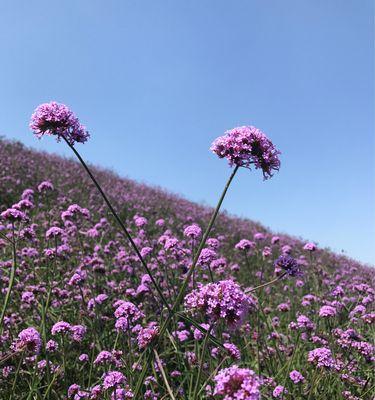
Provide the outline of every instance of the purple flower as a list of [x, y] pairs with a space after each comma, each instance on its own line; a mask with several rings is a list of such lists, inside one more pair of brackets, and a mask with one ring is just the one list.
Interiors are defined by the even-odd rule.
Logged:
[[110, 371], [105, 374], [103, 380], [103, 388], [106, 389], [106, 390], [117, 386], [120, 385], [126, 381], [124, 376], [121, 372], [115, 371]]
[[336, 316], [337, 312], [336, 308], [333, 307], [328, 305], [324, 305], [326, 306], [322, 306], [319, 311], [319, 316], [322, 317], [332, 317]]
[[81, 342], [83, 339], [86, 333], [87, 329], [85, 326], [81, 325], [73, 325], [75, 326], [71, 326], [70, 332], [71, 331], [72, 338], [74, 341]]
[[62, 235], [64, 231], [61, 228], [57, 227], [51, 227], [51, 228], [47, 230], [46, 235], [46, 239], [48, 239], [58, 237]]
[[193, 225], [187, 226], [184, 230], [184, 236], [191, 238], [196, 239], [200, 236], [202, 232], [200, 227], [196, 224], [191, 224]]
[[217, 138], [213, 143], [210, 149], [221, 158], [227, 158], [230, 166], [234, 165], [249, 168], [252, 164], [258, 169], [262, 169], [264, 178], [265, 179], [271, 178], [273, 170], [279, 170], [280, 165], [280, 161], [278, 157], [280, 153], [274, 146], [264, 133], [254, 126], [241, 126], [225, 132], [225, 135]]
[[130, 302], [126, 301], [119, 301], [118, 307], [116, 309], [114, 313], [115, 317], [118, 318], [122, 318], [120, 317], [126, 318], [126, 319], [129, 323], [131, 322], [133, 323], [143, 318], [144, 314], [139, 310], [137, 306]]
[[279, 385], [275, 387], [272, 394], [274, 398], [281, 398], [283, 395], [288, 393], [287, 389], [282, 386], [283, 385]]
[[316, 248], [317, 248], [315, 244], [311, 242], [307, 243], [306, 243], [303, 248], [303, 249], [311, 252], [316, 250]]
[[10, 222], [21, 221], [26, 221], [29, 219], [28, 218], [24, 212], [15, 208], [9, 208], [1, 213], [0, 216], [5, 220], [12, 221]]
[[223, 347], [224, 347], [232, 358], [238, 360], [241, 358], [241, 354], [240, 351], [237, 346], [232, 343], [224, 343]]
[[85, 143], [89, 137], [89, 134], [83, 125], [81, 125], [78, 119], [75, 115], [66, 105], [52, 101], [52, 102], [39, 105], [32, 115], [30, 123], [30, 128], [39, 138], [46, 134], [49, 135], [55, 135], [59, 141], [64, 136], [72, 146], [76, 142]]
[[238, 284], [229, 279], [215, 283], [211, 283], [193, 291], [185, 297], [185, 305], [188, 310], [194, 314], [203, 313], [207, 319], [213, 322], [220, 320], [225, 320], [229, 327], [236, 328], [241, 324], [251, 308], [255, 307], [255, 302], [253, 298], [243, 293]]
[[40, 352], [42, 341], [39, 332], [35, 328], [31, 327], [21, 331], [18, 336], [13, 346], [17, 351], [25, 350], [31, 353], [37, 354]]
[[260, 399], [260, 380], [253, 370], [244, 368], [239, 368], [236, 364], [230, 367], [219, 371], [217, 375], [214, 378], [215, 383], [214, 396], [221, 396], [225, 400], [256, 400]]
[[302, 374], [298, 371], [296, 370], [294, 370], [290, 372], [289, 376], [291, 380], [292, 380], [294, 384], [297, 384], [304, 381], [305, 379]]
[[39, 193], [41, 193], [45, 191], [50, 191], [54, 190], [54, 188], [53, 184], [49, 181], [44, 181], [40, 183], [37, 188]]
[[248, 250], [254, 248], [256, 246], [254, 242], [251, 241], [246, 239], [241, 239], [235, 246], [235, 248], [239, 250]]
[[313, 350], [308, 353], [308, 361], [318, 366], [318, 367], [333, 368], [334, 366], [334, 361], [332, 358], [330, 349], [323, 347], [319, 348], [317, 348]]
[[157, 337], [159, 333], [159, 329], [158, 326], [152, 326], [147, 328], [143, 328], [139, 331], [137, 339], [139, 348], [142, 349], [146, 347]]
[[94, 363], [95, 365], [112, 364], [114, 360], [112, 353], [104, 350], [100, 352], [94, 361]]
[[280, 257], [275, 260], [274, 264], [275, 268], [280, 268], [285, 271], [286, 271], [288, 275], [293, 276], [297, 276], [301, 275], [301, 272], [297, 260], [292, 257], [288, 255], [281, 255]]
[[70, 333], [71, 331], [71, 325], [68, 323], [64, 321], [59, 321], [52, 326], [51, 330], [51, 334], [54, 336], [58, 334]]

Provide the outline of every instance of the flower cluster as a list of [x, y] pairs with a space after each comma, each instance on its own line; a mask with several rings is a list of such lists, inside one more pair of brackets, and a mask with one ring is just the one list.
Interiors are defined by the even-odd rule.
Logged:
[[79, 121], [75, 115], [66, 105], [52, 101], [52, 102], [39, 105], [32, 115], [30, 123], [30, 128], [39, 138], [46, 134], [49, 135], [56, 135], [58, 140], [64, 137], [72, 145], [77, 142], [84, 143], [89, 138], [89, 134], [84, 126]]
[[255, 300], [250, 296], [243, 293], [238, 284], [230, 280], [224, 280], [216, 283], [211, 283], [193, 291], [185, 297], [185, 307], [194, 314], [201, 313], [210, 321], [214, 322], [221, 320], [225, 321], [230, 328], [236, 328], [241, 325], [250, 310], [255, 307]]
[[279, 268], [283, 270], [290, 276], [300, 276], [301, 272], [300, 267], [296, 259], [288, 255], [281, 255], [280, 257], [275, 260], [274, 264], [275, 268]]
[[215, 383], [214, 394], [215, 397], [219, 397], [224, 400], [256, 400], [260, 399], [260, 389], [261, 383], [259, 378], [252, 369], [240, 368], [236, 365], [231, 366], [218, 372], [214, 379]]
[[274, 170], [279, 170], [280, 167], [279, 152], [263, 132], [254, 126], [241, 126], [225, 132], [225, 135], [217, 138], [211, 146], [211, 150], [221, 158], [226, 157], [231, 167], [234, 165], [249, 168], [252, 164], [258, 169], [262, 169], [264, 178], [267, 179], [271, 177]]

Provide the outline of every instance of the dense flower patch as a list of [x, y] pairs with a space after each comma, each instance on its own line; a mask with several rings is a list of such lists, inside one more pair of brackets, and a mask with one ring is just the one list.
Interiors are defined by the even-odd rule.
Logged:
[[[18, 143], [0, 142], [0, 250], [1, 304], [5, 305], [11, 281], [13, 286], [2, 318], [0, 344], [0, 398], [61, 399], [248, 399], [370, 399], [373, 394], [372, 370], [374, 359], [371, 330], [375, 316], [374, 309], [373, 270], [354, 261], [289, 236], [273, 234], [259, 224], [220, 213], [206, 238], [204, 233], [213, 211], [158, 189], [138, 184], [97, 168], [91, 168], [133, 241], [127, 240], [88, 175], [77, 162], [29, 150]], [[234, 168], [255, 165], [268, 179], [279, 167], [278, 152], [262, 132], [253, 127], [241, 127], [228, 132], [213, 144], [212, 150], [221, 157], [226, 157]], [[70, 110], [55, 102], [40, 107], [33, 116], [32, 127], [39, 134], [66, 135], [70, 145], [87, 140], [88, 134]]]

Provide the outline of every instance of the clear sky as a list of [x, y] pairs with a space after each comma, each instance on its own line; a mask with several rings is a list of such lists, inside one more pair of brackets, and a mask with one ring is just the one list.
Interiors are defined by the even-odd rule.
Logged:
[[37, 141], [28, 130], [29, 115], [39, 103], [55, 99], [69, 105], [91, 132], [91, 140], [79, 149], [87, 160], [113, 169], [120, 174], [146, 183], [157, 184], [192, 200], [214, 205], [229, 173], [226, 161], [218, 159], [208, 151], [212, 140], [234, 126], [252, 124], [264, 130], [282, 152], [282, 168], [273, 179], [263, 182], [260, 172], [240, 171], [223, 206], [230, 212], [257, 220], [274, 230], [300, 236], [367, 262], [375, 263], [375, 208], [374, 69], [374, 8], [372, 0], [148, 0], [32, 0], [0, 0], [0, 135], [17, 139], [36, 148], [69, 155], [64, 143], [56, 144], [52, 138]]

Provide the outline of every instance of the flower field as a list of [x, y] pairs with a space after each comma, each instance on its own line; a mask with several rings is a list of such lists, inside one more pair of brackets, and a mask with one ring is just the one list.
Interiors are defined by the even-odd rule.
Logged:
[[230, 196], [230, 185], [238, 168], [252, 168], [260, 178], [269, 179], [280, 167], [279, 152], [265, 135], [255, 127], [240, 127], [227, 132], [212, 144], [211, 151], [229, 161], [231, 174], [216, 209], [201, 206], [160, 189], [139, 184], [102, 169], [86, 165], [77, 152], [80, 142], [89, 147], [89, 135], [70, 110], [52, 102], [36, 110], [30, 127], [39, 136], [53, 135], [71, 148], [80, 162], [30, 150], [21, 144], [0, 140], [0, 304], [2, 312], [0, 330], [0, 399], [112, 399], [187, 399], [249, 400], [264, 399], [372, 399], [374, 395], [374, 269], [291, 236], [273, 234], [259, 224], [219, 211], [224, 196]]

